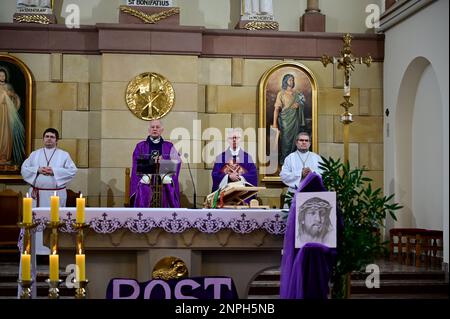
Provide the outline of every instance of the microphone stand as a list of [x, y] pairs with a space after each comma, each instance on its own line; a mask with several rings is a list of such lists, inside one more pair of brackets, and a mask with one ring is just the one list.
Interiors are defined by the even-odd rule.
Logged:
[[192, 174], [190, 167], [188, 158], [188, 154], [186, 153], [185, 152], [184, 156], [186, 159], [186, 161], [188, 168], [191, 180], [193, 187], [193, 209], [196, 209], [196, 189]]

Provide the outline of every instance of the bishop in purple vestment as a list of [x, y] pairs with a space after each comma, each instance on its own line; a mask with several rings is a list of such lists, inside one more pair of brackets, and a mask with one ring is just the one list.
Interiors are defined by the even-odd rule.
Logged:
[[175, 174], [163, 178], [162, 183], [161, 206], [165, 208], [176, 208], [180, 207], [180, 196], [178, 179], [181, 165], [181, 158], [171, 142], [163, 140], [161, 135], [164, 129], [160, 120], [154, 120], [149, 122], [149, 135], [146, 140], [142, 141], [137, 144], [133, 153], [133, 163], [130, 182], [130, 202], [133, 207], [150, 207], [151, 202], [154, 191], [152, 183], [152, 178], [146, 175], [137, 175], [137, 161], [144, 156], [149, 156], [163, 160], [171, 160], [177, 163]]
[[256, 167], [250, 155], [239, 147], [241, 136], [240, 130], [234, 129], [229, 134], [228, 139], [230, 146], [226, 151], [217, 156], [212, 172], [213, 185], [212, 192], [227, 185], [228, 183], [240, 181], [249, 183], [257, 187], [258, 180]]

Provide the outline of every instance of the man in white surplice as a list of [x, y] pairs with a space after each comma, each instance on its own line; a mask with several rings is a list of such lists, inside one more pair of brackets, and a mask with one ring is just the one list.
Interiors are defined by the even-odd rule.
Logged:
[[[300, 132], [297, 136], [296, 142], [297, 150], [288, 155], [285, 159], [280, 174], [281, 179], [284, 184], [288, 186], [288, 194], [293, 195], [301, 182], [311, 171], [321, 175], [322, 171], [319, 167], [322, 158], [316, 153], [309, 151], [311, 144], [311, 139], [309, 133], [305, 132]], [[284, 208], [290, 208], [286, 207], [286, 201]]]
[[[77, 171], [76, 167], [70, 156], [67, 152], [57, 148], [57, 142], [59, 138], [59, 134], [57, 130], [53, 128], [47, 128], [43, 134], [43, 139], [44, 147], [32, 152], [28, 158], [22, 163], [21, 173], [24, 180], [31, 186], [29, 192], [33, 199], [33, 207], [50, 207], [50, 196], [56, 192], [60, 200], [60, 208], [65, 206], [67, 197], [66, 186], [74, 177]], [[42, 232], [36, 232], [36, 255], [47, 255], [51, 252], [48, 247], [43, 246]]]

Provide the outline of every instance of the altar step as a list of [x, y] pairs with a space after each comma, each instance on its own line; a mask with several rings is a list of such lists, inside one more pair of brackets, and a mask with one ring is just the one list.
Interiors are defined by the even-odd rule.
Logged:
[[[19, 261], [5, 261], [3, 260], [8, 259], [2, 254], [0, 265], [0, 299], [11, 299], [17, 298], [18, 287], [17, 278], [18, 280]], [[47, 298], [49, 286], [45, 281], [49, 276], [48, 269], [48, 265], [38, 264], [37, 269], [37, 281], [36, 285], [37, 291], [37, 298]], [[63, 281], [59, 287], [60, 298], [67, 297], [73, 298], [74, 293], [74, 289], [67, 288], [65, 284], [65, 280], [68, 274], [60, 270], [60, 279]], [[15, 259], [11, 255], [11, 259]]]
[[[353, 273], [351, 277], [351, 299], [415, 299], [419, 298], [424, 299], [448, 299], [449, 295], [449, 284], [444, 271], [436, 268], [431, 268], [400, 265], [395, 262], [381, 260], [377, 262], [380, 268], [380, 288], [374, 288], [370, 289], [366, 287], [365, 281], [367, 277], [368, 273]], [[266, 271], [260, 274], [250, 285], [248, 296], [249, 299], [279, 299], [280, 277], [280, 271], [276, 269]]]

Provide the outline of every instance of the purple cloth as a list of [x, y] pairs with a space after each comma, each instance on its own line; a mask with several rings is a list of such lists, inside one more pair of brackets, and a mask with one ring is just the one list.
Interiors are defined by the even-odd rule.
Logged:
[[[137, 144], [133, 153], [133, 163], [130, 181], [130, 201], [134, 207], [149, 207], [153, 192], [150, 185], [140, 183], [141, 177], [137, 175], [136, 171], [137, 165], [137, 160], [142, 154], [151, 154], [150, 143], [146, 140], [140, 142]], [[181, 166], [181, 158], [171, 142], [163, 141], [162, 146], [162, 159], [167, 160], [174, 160], [178, 162], [176, 174], [172, 176], [173, 183], [169, 184], [164, 184], [162, 188], [162, 207], [167, 208], [176, 208], [180, 207], [180, 196], [178, 179]]]
[[[285, 299], [327, 299], [329, 288], [328, 283], [330, 279], [336, 256], [336, 249], [328, 247], [318, 243], [308, 243], [301, 249], [295, 248], [295, 218], [296, 196], [294, 196], [289, 213], [283, 247], [283, 254], [281, 263], [280, 294], [280, 298]], [[315, 192], [326, 191], [319, 174], [311, 173], [301, 182], [297, 192]], [[342, 227], [340, 216], [338, 213], [337, 222], [338, 234]]]
[[[246, 152], [244, 152], [241, 148], [236, 158], [236, 164], [239, 164], [244, 171], [241, 175], [245, 178], [247, 182], [255, 186], [257, 186], [258, 181], [257, 170], [251, 156]], [[233, 161], [233, 157], [229, 148], [224, 152], [223, 152], [216, 157], [215, 163], [212, 172], [212, 177], [213, 181], [212, 192], [216, 191], [219, 187], [220, 183], [225, 176], [224, 169], [229, 163]]]

